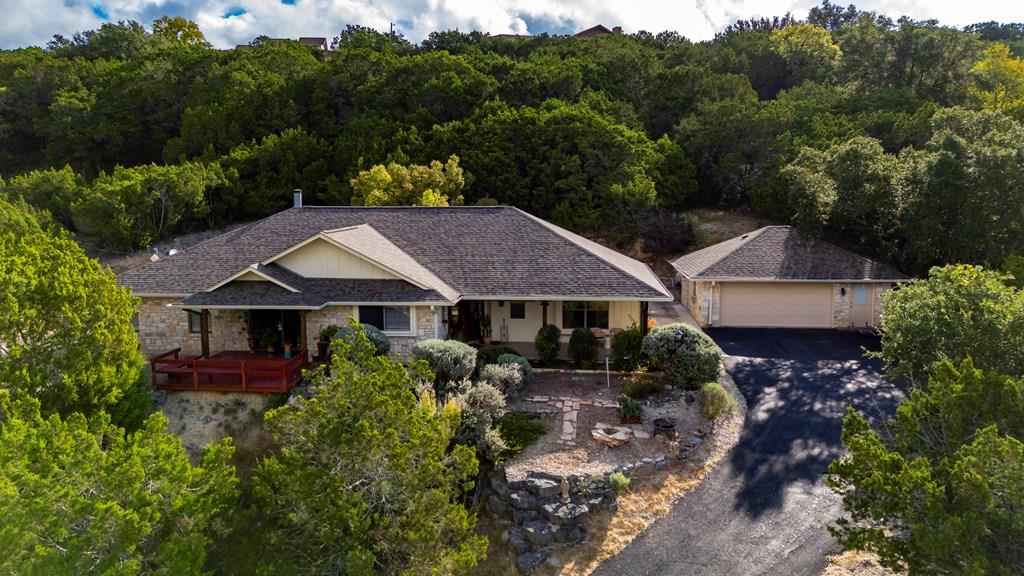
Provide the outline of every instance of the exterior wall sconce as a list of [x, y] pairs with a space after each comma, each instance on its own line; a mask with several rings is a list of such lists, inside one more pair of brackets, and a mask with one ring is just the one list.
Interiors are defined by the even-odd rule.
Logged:
[[840, 289], [840, 293], [842, 297], [845, 297], [846, 295], [846, 289], [845, 287], [841, 287]]

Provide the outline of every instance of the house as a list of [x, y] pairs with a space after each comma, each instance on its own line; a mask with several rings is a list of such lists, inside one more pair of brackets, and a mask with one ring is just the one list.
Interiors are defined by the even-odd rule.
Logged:
[[616, 26], [610, 29], [600, 24], [594, 26], [576, 33], [574, 37], [584, 38], [607, 35], [617, 34], [621, 34], [622, 30], [621, 26]]
[[672, 295], [646, 265], [513, 207], [304, 207], [298, 191], [294, 207], [125, 273], [118, 280], [140, 298], [138, 330], [143, 353], [154, 358], [153, 381], [177, 370], [181, 386], [201, 388], [202, 380], [217, 380], [207, 371], [229, 361], [254, 363], [246, 385], [277, 370], [281, 381], [296, 379], [281, 363], [286, 343], [296, 366], [313, 358], [321, 328], [354, 320], [376, 326], [388, 334], [393, 352], [405, 357], [416, 342], [431, 338], [453, 338], [476, 344], [488, 337], [530, 354], [536, 332], [545, 323], [561, 327], [565, 340], [573, 328], [584, 327], [607, 334], [633, 325], [646, 326], [647, 302], [672, 300]]
[[326, 37], [298, 37], [298, 43], [305, 45], [310, 46], [322, 52], [328, 52], [328, 45]]
[[768, 226], [685, 255], [671, 262], [682, 281], [681, 298], [695, 320], [702, 326], [828, 328], [878, 327], [885, 292], [910, 278], [890, 266], [861, 256], [821, 240], [804, 236], [791, 226]]

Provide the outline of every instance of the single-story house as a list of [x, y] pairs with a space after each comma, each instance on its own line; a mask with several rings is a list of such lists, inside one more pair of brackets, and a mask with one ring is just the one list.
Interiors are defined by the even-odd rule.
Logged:
[[671, 262], [681, 281], [681, 301], [701, 326], [744, 327], [854, 328], [878, 326], [885, 292], [910, 278], [893, 267], [856, 254], [819, 239], [804, 236], [791, 226], [768, 226], [685, 255]]
[[584, 327], [609, 334], [634, 324], [645, 328], [648, 301], [672, 301], [672, 296], [647, 265], [513, 207], [304, 207], [298, 193], [294, 207], [119, 275], [119, 281], [141, 299], [137, 321], [142, 352], [157, 359], [152, 376], [179, 369], [186, 384], [198, 389], [207, 373], [195, 374], [196, 361], [208, 369], [243, 359], [267, 373], [274, 372], [276, 364], [254, 364], [258, 360], [281, 360], [283, 352], [296, 363], [312, 360], [322, 327], [349, 323], [349, 318], [381, 328], [390, 338], [392, 352], [405, 356], [416, 342], [431, 338], [453, 338], [476, 344], [488, 339], [531, 353], [538, 328], [547, 323], [561, 327], [565, 340], [573, 328]]

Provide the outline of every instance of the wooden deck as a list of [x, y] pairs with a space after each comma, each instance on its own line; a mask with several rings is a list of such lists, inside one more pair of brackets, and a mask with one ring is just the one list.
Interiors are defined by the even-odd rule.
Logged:
[[308, 365], [305, 351], [297, 351], [288, 359], [244, 351], [224, 351], [207, 358], [193, 357], [180, 357], [181, 348], [177, 348], [151, 358], [151, 375], [154, 388], [159, 390], [267, 393], [287, 393], [301, 380], [303, 368]]

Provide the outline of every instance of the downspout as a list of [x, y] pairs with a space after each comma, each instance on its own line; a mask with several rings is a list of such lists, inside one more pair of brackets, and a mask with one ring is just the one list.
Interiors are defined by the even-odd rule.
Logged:
[[716, 285], [716, 281], [711, 281], [709, 292], [708, 322], [708, 326], [713, 326], [714, 295], [714, 289]]

